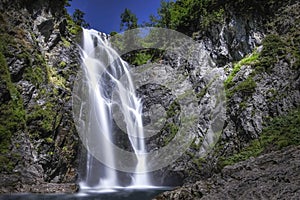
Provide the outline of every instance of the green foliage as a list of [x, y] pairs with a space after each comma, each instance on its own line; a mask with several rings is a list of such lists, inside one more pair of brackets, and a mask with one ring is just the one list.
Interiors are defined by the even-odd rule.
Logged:
[[[247, 96], [247, 95], [252, 94], [255, 90], [256, 86], [256, 82], [253, 79], [253, 75], [250, 75], [247, 79], [240, 83], [236, 85], [237, 84], [233, 82], [233, 80], [236, 75], [240, 70], [243, 65], [251, 65], [251, 66], [255, 65], [259, 62], [259, 58], [260, 54], [258, 54], [255, 50], [253, 53], [239, 61], [237, 64], [235, 64], [232, 71], [228, 77], [224, 82], [224, 84], [226, 92], [226, 96], [229, 100], [233, 95], [233, 94], [237, 92], [241, 92]], [[246, 102], [242, 102], [240, 106], [243, 108], [246, 106]]]
[[[81, 26], [76, 24], [69, 15], [66, 16], [67, 20], [67, 28], [70, 34], [75, 35], [77, 35], [82, 32], [82, 30]], [[66, 43], [65, 45], [67, 45]]]
[[67, 66], [67, 63], [65, 61], [61, 61], [58, 66], [60, 67], [58, 68], [63, 68]]
[[205, 158], [201, 157], [197, 157], [199, 158], [193, 158], [192, 162], [196, 165], [198, 169], [201, 169], [203, 164], [204, 162], [205, 164]]
[[164, 128], [168, 133], [169, 134], [165, 137], [164, 138], [163, 140], [165, 145], [166, 145], [174, 138], [177, 133], [179, 129], [179, 127], [174, 123], [167, 123]]
[[114, 36], [118, 34], [116, 31], [112, 31], [112, 33], [111, 31], [109, 35], [111, 36]]
[[180, 106], [178, 102], [177, 101], [173, 101], [170, 105], [167, 111], [166, 112], [166, 117], [170, 120], [172, 120], [172, 122], [170, 121], [165, 124], [164, 129], [168, 133], [166, 137], [164, 137], [164, 144], [166, 145], [174, 138], [177, 133], [179, 129], [179, 126], [174, 122], [174, 118], [180, 113]]
[[291, 44], [294, 44], [290, 46], [290, 50], [289, 52], [291, 53], [292, 57], [294, 60], [292, 66], [293, 68], [297, 70], [300, 69], [300, 53], [299, 49], [300, 43], [300, 35], [296, 36], [299, 38], [295, 38], [291, 40]]
[[134, 65], [140, 66], [141, 65], [146, 64], [150, 59], [151, 61], [152, 56], [151, 54], [143, 53], [137, 53], [132, 63]]
[[254, 92], [256, 87], [256, 83], [250, 75], [248, 78], [234, 87], [227, 90], [226, 91], [226, 95], [229, 100], [236, 92], [240, 92], [245, 95], [248, 96]]
[[78, 9], [75, 9], [74, 13], [72, 14], [72, 18], [75, 24], [82, 27], [87, 28], [91, 26], [85, 21], [84, 17], [85, 13], [82, 11]]
[[150, 20], [155, 24], [156, 22], [158, 26], [161, 27], [166, 28], [170, 28], [171, 26], [171, 9], [174, 3], [175, 2], [169, 1], [167, 1], [161, 0], [161, 4], [159, 9], [158, 10], [158, 14], [160, 18], [160, 19], [155, 18], [155, 16], [150, 16]]
[[125, 60], [129, 63], [133, 65], [138, 66], [145, 64], [150, 61], [153, 62], [157, 61], [160, 58], [161, 52], [159, 49], [142, 49], [144, 50], [133, 51], [129, 53], [124, 55], [123, 58]]
[[65, 37], [63, 37], [61, 38], [64, 46], [68, 48], [72, 45], [71, 44]]
[[257, 52], [255, 52], [250, 55], [244, 58], [236, 64], [234, 66], [232, 71], [226, 80], [225, 79], [224, 85], [226, 89], [228, 89], [234, 86], [234, 83], [232, 81], [233, 79], [240, 70], [243, 65], [252, 65], [256, 63], [258, 59], [259, 55]]
[[12, 162], [11, 161], [9, 158], [2, 155], [0, 155], [0, 167], [1, 171], [5, 171], [10, 172], [14, 169], [14, 163]]
[[180, 105], [177, 101], [173, 101], [170, 105], [167, 111], [166, 112], [167, 118], [171, 118], [175, 116], [180, 113]]
[[251, 157], [258, 157], [261, 153], [266, 152], [270, 149], [271, 150], [279, 150], [285, 147], [293, 145], [300, 145], [300, 131], [299, 127], [300, 121], [300, 110], [299, 108], [295, 110], [284, 116], [277, 117], [270, 121], [267, 127], [264, 128], [259, 138], [252, 141], [248, 146], [243, 149], [238, 153], [231, 156], [227, 158], [221, 157], [219, 161], [220, 168], [227, 165], [231, 165], [241, 161], [249, 159]]
[[128, 30], [133, 29], [138, 27], [137, 22], [138, 20], [135, 14], [131, 12], [132, 11], [127, 8], [126, 7], [123, 13], [122, 13], [120, 17], [121, 19], [120, 29], [123, 30]]
[[65, 1], [64, 4], [66, 7], [72, 6], [70, 4], [70, 2], [73, 0], [63, 0]]
[[168, 1], [162, 0], [160, 7], [157, 12], [158, 16], [150, 16], [150, 24], [155, 26], [173, 29], [180, 31], [186, 34], [190, 35], [194, 32], [201, 29], [205, 29], [212, 25], [212, 24], [219, 23], [223, 20], [224, 16], [224, 9], [221, 7], [214, 7], [214, 10], [211, 9], [214, 2], [213, 0], [186, 0]]
[[263, 48], [258, 60], [260, 61], [255, 65], [256, 69], [258, 72], [263, 71], [268, 71], [277, 63], [281, 60], [284, 60], [290, 63], [294, 69], [298, 69], [300, 66], [300, 53], [299, 49], [300, 43], [300, 37], [298, 33], [293, 33], [292, 31], [291, 35], [287, 35], [279, 36], [281, 35], [271, 34], [266, 36], [263, 41]]
[[30, 122], [35, 121], [39, 124], [36, 126], [40, 128], [39, 132], [40, 132], [47, 135], [47, 133], [53, 130], [54, 130], [55, 126], [54, 121], [55, 123], [55, 117], [56, 113], [54, 111], [54, 106], [52, 103], [48, 102], [45, 105], [41, 106], [35, 106], [31, 112], [27, 114], [27, 123], [32, 123]]
[[47, 73], [48, 77], [48, 81], [53, 84], [62, 88], [65, 88], [66, 81], [63, 77], [58, 74], [56, 69], [55, 68], [50, 66], [46, 66]]
[[25, 69], [24, 75], [24, 79], [31, 82], [33, 84], [34, 84], [38, 89], [40, 85], [44, 80], [45, 75], [42, 69], [38, 66], [33, 66], [35, 67], [29, 67]]
[[129, 63], [133, 65], [141, 65], [147, 63], [148, 61], [155, 62], [159, 60], [162, 56], [164, 52], [164, 48], [162, 47], [158, 49], [153, 47], [166, 43], [161, 39], [161, 37], [156, 30], [151, 29], [147, 32], [140, 33], [138, 29], [127, 31], [122, 34], [117, 34], [116, 32], [112, 32], [113, 37], [109, 38], [111, 43], [114, 48], [121, 52], [129, 52], [122, 55], [122, 58]]
[[0, 106], [0, 155], [1, 153], [0, 160], [0, 169], [4, 168], [7, 171], [11, 171], [13, 167], [11, 163], [6, 159], [5, 154], [9, 153], [11, 143], [10, 141], [12, 136], [18, 131], [25, 127], [25, 112], [23, 108], [23, 102], [21, 98], [19, 93], [14, 85], [11, 81], [10, 76], [8, 71], [8, 67], [4, 56], [2, 52], [0, 52], [0, 78], [1, 76], [0, 84], [6, 86], [5, 90], [7, 90], [9, 96], [6, 102], [2, 102]]
[[259, 57], [259, 61], [260, 61], [259, 65], [265, 69], [265, 70], [271, 67], [281, 59], [285, 57], [286, 53], [286, 49], [285, 51], [286, 46], [285, 42], [277, 35], [271, 34], [265, 37], [263, 41], [263, 48], [260, 56]]
[[[203, 138], [196, 139], [196, 137], [191, 144], [190, 148], [193, 149], [193, 150], [198, 152], [199, 151], [203, 141]], [[197, 141], [197, 142], [196, 144], [196, 140], [199, 140], [201, 141]]]
[[120, 51], [123, 51], [125, 47], [123, 46], [125, 46], [124, 43], [124, 35], [116, 33], [117, 32], [112, 32], [113, 36], [113, 37], [110, 38], [111, 45], [112, 45], [114, 49], [116, 49]]
[[54, 141], [51, 137], [47, 137], [45, 140], [46, 142], [50, 144], [54, 143]]

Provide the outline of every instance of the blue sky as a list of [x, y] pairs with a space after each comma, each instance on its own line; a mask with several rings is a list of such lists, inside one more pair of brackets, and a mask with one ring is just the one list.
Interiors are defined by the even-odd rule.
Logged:
[[135, 13], [138, 19], [138, 23], [142, 23], [144, 21], [148, 21], [149, 15], [152, 14], [156, 14], [158, 9], [160, 5], [160, 0], [73, 0], [70, 2], [71, 6], [66, 8], [71, 15], [76, 8], [82, 10], [85, 14], [85, 20], [90, 24], [92, 28], [102, 32], [109, 33], [112, 31], [120, 32], [120, 17], [121, 13], [126, 9], [124, 8], [128, 8], [134, 13]]

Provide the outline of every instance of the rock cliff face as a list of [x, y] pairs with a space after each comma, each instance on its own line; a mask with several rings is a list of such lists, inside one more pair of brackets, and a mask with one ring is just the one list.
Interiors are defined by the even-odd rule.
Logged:
[[[71, 103], [71, 89], [79, 64], [75, 33], [77, 27], [68, 20], [64, 7], [65, 1], [57, 0], [44, 1], [40, 0], [32, 1], [24, 0], [20, 1], [1, 1], [0, 6], [1, 13], [0, 18], [1, 23], [0, 44], [1, 71], [0, 90], [0, 119], [1, 154], [0, 159], [0, 192], [23, 192], [72, 191], [76, 189], [75, 183], [77, 174], [77, 166], [78, 138], [72, 118]], [[73, 183], [62, 186], [55, 186], [56, 183]]]
[[[293, 152], [275, 152], [257, 159], [247, 161], [229, 168], [235, 170], [227, 171], [226, 165], [231, 165], [239, 161], [274, 151], [289, 145], [299, 145], [299, 127], [292, 121], [298, 118], [299, 113], [295, 115], [291, 114], [294, 110], [298, 110], [300, 104], [299, 37], [299, 28], [300, 4], [295, 1], [283, 1], [278, 5], [267, 8], [268, 12], [257, 13], [253, 9], [245, 7], [241, 8], [242, 3], [226, 3], [224, 20], [208, 29], [193, 34], [195, 39], [206, 48], [202, 50], [208, 52], [211, 59], [210, 63], [202, 63], [205, 65], [209, 64], [217, 69], [224, 70], [221, 74], [224, 79], [224, 85], [226, 96], [226, 116], [224, 126], [219, 139], [217, 143], [207, 155], [201, 156], [198, 145], [192, 145], [185, 155], [178, 160], [168, 169], [172, 175], [176, 174], [184, 179], [185, 184], [213, 177], [207, 182], [201, 182], [181, 188], [173, 192], [168, 192], [156, 198], [158, 199], [219, 199], [224, 197], [224, 193], [228, 194], [227, 199], [233, 199], [282, 197], [284, 187], [288, 188], [286, 192], [291, 199], [298, 197], [293, 192], [299, 191], [299, 187], [293, 188], [299, 183], [291, 177], [296, 176], [283, 172], [282, 178], [294, 180], [289, 184], [279, 184], [268, 175], [270, 170], [278, 170], [277, 176], [288, 167], [284, 163], [270, 160], [265, 162], [274, 162], [260, 175], [268, 177], [252, 182], [256, 168], [266, 168], [263, 160], [271, 158], [277, 159], [276, 153], [289, 159], [286, 163], [294, 162], [287, 154], [296, 152], [298, 148], [289, 150]], [[175, 62], [177, 66], [183, 66], [188, 72], [188, 77], [199, 98], [199, 107], [204, 106], [200, 113], [198, 129], [196, 134], [200, 141], [205, 133], [208, 121], [207, 111], [211, 105], [208, 100], [215, 94], [211, 91], [205, 91], [210, 82], [200, 75], [202, 66], [190, 60], [178, 65], [178, 57], [168, 56], [165, 61], [169, 63]], [[249, 172], [238, 167], [249, 165], [251, 169]], [[241, 175], [232, 181], [231, 177], [237, 174]], [[282, 192], [272, 194], [274, 188]], [[265, 184], [265, 190], [257, 188]], [[251, 182], [251, 186], [247, 188], [246, 184]], [[271, 192], [268, 196], [264, 191]], [[277, 115], [283, 118], [276, 119]], [[226, 178], [222, 176], [227, 173]]]
[[[195, 141], [185, 154], [168, 168], [163, 170], [165, 179], [161, 182], [167, 181], [171, 177], [177, 176], [185, 183], [194, 182], [198, 180], [207, 178], [220, 171], [224, 166], [259, 154], [249, 153], [231, 163], [227, 161], [250, 145], [254, 140], [261, 139], [263, 131], [276, 116], [286, 115], [300, 106], [299, 77], [299, 3], [295, 1], [284, 1], [267, 9], [259, 8], [254, 11], [251, 5], [240, 8], [243, 4], [225, 3], [225, 14], [222, 21], [205, 30], [194, 33], [193, 36], [199, 45], [195, 47], [197, 54], [193, 54], [192, 59], [186, 60], [180, 54], [166, 54], [161, 62], [172, 67], [175, 74], [185, 74], [198, 99], [198, 107], [195, 111], [199, 116], [197, 129], [194, 133], [196, 137]], [[216, 93], [222, 90], [215, 91], [208, 74], [209, 70], [218, 75], [220, 80], [224, 81], [224, 91], [226, 95], [226, 117], [224, 114], [224, 125], [218, 140], [214, 147], [205, 156], [200, 143], [205, 142], [210, 125], [211, 111], [222, 96], [216, 97]], [[153, 87], [149, 87], [143, 94], [155, 94]], [[171, 136], [170, 132], [155, 141], [162, 141]], [[160, 104], [159, 98], [153, 98], [152, 104]], [[155, 84], [164, 84], [158, 78]], [[155, 91], [159, 94], [164, 90], [160, 88]], [[266, 146], [261, 145], [261, 150], [272, 144], [266, 144]], [[170, 101], [172, 97], [165, 99], [164, 103]], [[295, 135], [294, 144], [299, 145]], [[299, 127], [292, 127], [299, 131]], [[282, 146], [289, 146], [290, 142]], [[174, 75], [167, 76], [171, 79]], [[221, 109], [218, 114], [222, 115]], [[275, 141], [268, 136], [270, 140]]]

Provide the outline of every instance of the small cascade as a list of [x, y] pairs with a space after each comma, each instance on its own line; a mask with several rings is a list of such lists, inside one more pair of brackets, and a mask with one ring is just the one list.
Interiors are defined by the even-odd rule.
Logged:
[[[128, 69], [128, 64], [122, 60], [115, 50], [111, 46], [107, 37], [94, 30], [87, 30], [83, 29], [83, 46], [81, 50], [83, 77], [86, 87], [86, 91], [82, 91], [88, 96], [85, 98], [87, 102], [81, 102], [85, 105], [80, 114], [84, 120], [83, 125], [85, 133], [88, 134], [87, 139], [86, 173], [81, 183], [81, 189], [107, 190], [120, 187], [129, 187], [138, 188], [152, 186], [148, 174], [144, 172], [147, 170], [147, 161], [144, 155], [146, 151], [142, 118], [142, 104], [140, 99], [136, 96], [133, 82]], [[122, 114], [129, 140], [137, 161], [135, 172], [132, 176], [131, 184], [123, 186], [116, 169], [117, 157], [113, 148], [116, 134], [114, 126], [113, 109], [116, 105]], [[101, 162], [93, 156], [95, 151], [99, 151], [103, 154]], [[114, 101], [113, 95], [117, 96], [118, 101]], [[125, 81], [120, 81], [121, 76]]]

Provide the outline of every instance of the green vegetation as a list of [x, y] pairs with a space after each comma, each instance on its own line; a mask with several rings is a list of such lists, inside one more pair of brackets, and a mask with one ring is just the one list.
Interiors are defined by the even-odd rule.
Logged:
[[204, 162], [205, 164], [206, 160], [204, 157], [199, 157], [197, 158], [193, 158], [192, 161], [197, 167], [199, 169], [201, 169]]
[[[262, 52], [258, 53], [254, 51], [251, 55], [246, 57], [237, 63], [228, 77], [225, 81], [224, 84], [226, 91], [227, 98], [231, 98], [235, 92], [242, 92], [247, 95], [253, 93], [255, 90], [256, 84], [253, 78], [257, 73], [265, 72], [269, 72], [273, 68], [275, 64], [282, 60], [288, 61], [294, 69], [298, 69], [300, 66], [300, 53], [299, 48], [300, 40], [300, 36], [294, 36], [297, 38], [292, 38], [289, 36], [282, 36], [274, 34], [270, 34], [265, 37], [263, 41], [263, 47]], [[254, 69], [253, 73], [244, 81], [237, 85], [232, 81], [243, 65], [251, 65]], [[275, 94], [274, 97], [270, 100], [275, 100]]]
[[4, 171], [8, 172], [12, 171], [16, 163], [14, 160], [9, 159], [8, 155], [11, 154], [11, 139], [14, 135], [25, 127], [25, 120], [26, 122], [25, 112], [23, 106], [23, 102], [20, 94], [17, 88], [12, 81], [10, 75], [6, 59], [11, 53], [8, 48], [15, 44], [13, 36], [6, 33], [8, 28], [6, 22], [0, 13], [0, 19], [1, 23], [0, 30], [0, 81], [1, 93], [0, 116], [0, 171]]
[[167, 118], [171, 118], [174, 117], [180, 113], [180, 105], [177, 101], [173, 101], [170, 105], [167, 111], [166, 112]]
[[175, 136], [177, 133], [179, 129], [179, 125], [178, 127], [175, 123], [167, 123], [164, 128], [164, 131], [165, 129], [168, 133], [169, 134], [165, 137], [164, 138], [163, 140], [165, 145], [166, 145], [171, 141], [172, 141]]
[[128, 30], [133, 29], [138, 27], [137, 20], [138, 22], [138, 20], [135, 14], [131, 12], [132, 11], [127, 8], [126, 8], [123, 13], [122, 13], [120, 17], [121, 19], [120, 29], [123, 30]]
[[300, 131], [299, 127], [300, 121], [300, 110], [299, 107], [296, 111], [292, 111], [288, 114], [284, 116], [277, 117], [270, 121], [270, 123], [263, 130], [259, 138], [254, 140], [246, 147], [236, 154], [226, 158], [222, 157], [220, 158], [219, 163], [220, 167], [223, 167], [227, 165], [231, 165], [241, 161], [249, 159], [251, 157], [256, 157], [263, 153], [269, 150], [279, 150], [285, 147], [293, 145], [300, 145]]
[[29, 67], [25, 69], [24, 75], [24, 79], [31, 82], [33, 84], [38, 88], [39, 88], [40, 84], [45, 81], [44, 79], [45, 75], [44, 72], [41, 67], [37, 66], [33, 67]]
[[46, 68], [49, 82], [53, 84], [62, 88], [66, 88], [65, 87], [66, 80], [63, 77], [59, 75], [54, 67], [48, 66]]
[[158, 49], [147, 49], [145, 50], [141, 50], [130, 52], [130, 56], [126, 57], [126, 54], [124, 57], [125, 60], [130, 63], [134, 65], [139, 66], [145, 64], [150, 61], [153, 62], [154, 62], [160, 59], [161, 53], [162, 52]]
[[[195, 151], [199, 151], [201, 146], [203, 142], [203, 138], [197, 138], [199, 139], [195, 138], [194, 138], [193, 142], [191, 144], [190, 148], [194, 150]], [[198, 141], [197, 140], [201, 140], [199, 141]], [[196, 141], [198, 142], [196, 143]]]
[[0, 52], [0, 73], [1, 79], [0, 84], [6, 86], [4, 91], [8, 92], [7, 100], [1, 103], [0, 108], [0, 155], [1, 153], [0, 160], [0, 171], [11, 171], [14, 165], [12, 161], [5, 156], [8, 154], [11, 147], [11, 138], [17, 131], [22, 130], [25, 126], [25, 112], [23, 108], [23, 102], [18, 91], [11, 81], [9, 73], [7, 64], [2, 52]]
[[260, 61], [255, 64], [255, 69], [259, 72], [264, 71], [269, 72], [275, 64], [279, 62], [279, 60], [285, 60], [289, 62], [293, 67], [294, 69], [298, 69], [300, 66], [300, 50], [299, 52], [300, 37], [299, 35], [295, 33], [291, 33], [291, 35], [282, 35], [282, 36], [275, 34], [270, 34], [265, 37], [263, 41], [263, 48], [261, 53], [259, 56], [258, 61]]
[[[50, 132], [54, 130], [58, 127], [60, 120], [62, 116], [55, 112], [55, 106], [54, 102], [51, 102], [51, 98], [49, 97], [47, 104], [41, 106], [37, 105], [33, 107], [32, 111], [29, 113], [27, 113], [27, 123], [31, 123], [32, 122], [37, 123], [36, 126], [40, 129], [36, 130], [30, 130], [31, 137], [34, 139], [35, 138], [43, 138], [44, 136], [48, 136]], [[49, 141], [51, 141], [49, 139], [45, 138], [46, 141], [50, 143]]]
[[[233, 80], [236, 75], [240, 70], [242, 66], [246, 65], [255, 66], [259, 61], [260, 54], [255, 51], [253, 53], [247, 56], [235, 64], [232, 71], [224, 82], [225, 89], [226, 91], [226, 95], [227, 99], [229, 99], [237, 92], [242, 92], [246, 97], [253, 93], [254, 92], [256, 87], [256, 83], [253, 79], [254, 73], [250, 74], [247, 79], [237, 84], [233, 82]], [[244, 109], [246, 107], [246, 103], [242, 102], [240, 106]]]
[[174, 138], [177, 133], [179, 129], [179, 126], [174, 122], [174, 118], [180, 113], [180, 106], [178, 102], [177, 101], [173, 101], [170, 105], [167, 111], [166, 110], [167, 119], [172, 120], [168, 122], [167, 122], [164, 127], [164, 130], [168, 133], [166, 137], [164, 137], [164, 144], [166, 145]]
[[67, 63], [65, 61], [61, 61], [58, 66], [60, 67], [58, 68], [63, 68], [67, 66]]
[[41, 84], [46, 82], [46, 75], [45, 71], [46, 67], [46, 62], [44, 58], [40, 53], [36, 52], [35, 51], [34, 55], [30, 55], [30, 53], [28, 53], [28, 49], [25, 48], [27, 47], [23, 47], [22, 50], [23, 53], [21, 54], [23, 58], [29, 60], [34, 60], [29, 62], [27, 67], [25, 69], [23, 76], [24, 79], [30, 82], [37, 88], [39, 88]]
[[131, 62], [134, 66], [135, 65], [139, 66], [145, 64], [150, 60], [151, 60], [153, 56], [151, 54], [144, 52], [146, 53], [141, 52], [139, 53], [137, 53], [134, 58], [135, 59]]
[[71, 44], [65, 37], [60, 38], [62, 39], [63, 45], [67, 48], [68, 48], [72, 45]]
[[[49, 67], [46, 63], [45, 56], [38, 50], [37, 43], [35, 34], [29, 30], [18, 27], [11, 27], [11, 21], [7, 20], [5, 14], [0, 14], [0, 86], [1, 90], [0, 119], [0, 171], [6, 173], [11, 173], [15, 166], [21, 159], [16, 152], [21, 147], [22, 143], [15, 143], [14, 137], [20, 137], [19, 134], [24, 133], [29, 133], [33, 143], [41, 139], [46, 144], [54, 147], [55, 142], [51, 134], [56, 130], [60, 123], [62, 118], [62, 113], [58, 113], [59, 108], [58, 99], [60, 92], [59, 88], [63, 88], [65, 84], [65, 79], [57, 72], [57, 68], [63, 68], [68, 64], [62, 61], [57, 66]], [[14, 82], [17, 81], [11, 77], [10, 70], [8, 62], [15, 61], [15, 58], [19, 60], [24, 70], [19, 75], [23, 77], [16, 77], [35, 85], [27, 90], [34, 88], [35, 92], [31, 102], [24, 109], [24, 103], [22, 98], [24, 90], [23, 85]], [[74, 23], [70, 16], [68, 16], [68, 27], [70, 34], [77, 34], [81, 31], [81, 27]], [[71, 46], [70, 42], [63, 38], [63, 44], [66, 48]], [[40, 101], [33, 107], [32, 101], [36, 100], [36, 96]], [[27, 37], [32, 36], [33, 42]]]
[[[192, 35], [193, 32], [205, 29], [209, 27], [213, 24], [222, 22], [224, 17], [224, 11], [223, 7], [213, 8], [211, 6], [215, 4], [213, 0], [187, 0], [167, 1], [161, 0], [161, 6], [157, 12], [157, 16], [151, 15], [149, 18], [150, 22], [146, 22], [141, 25], [137, 24], [138, 19], [134, 13], [127, 9], [121, 14], [121, 30], [128, 30], [143, 26], [152, 26], [173, 29], [179, 31], [188, 35]], [[126, 59], [126, 61], [132, 64], [137, 65], [144, 64], [152, 57], [152, 53], [143, 53], [145, 52], [132, 55], [130, 55], [130, 60]], [[126, 44], [122, 44], [119, 40], [117, 41], [119, 49], [127, 49]], [[135, 40], [134, 40], [129, 44], [132, 48], [134, 46]], [[123, 37], [126, 38], [126, 31]], [[158, 38], [162, 38], [159, 35]], [[124, 41], [130, 41], [129, 39]], [[151, 41], [157, 41], [156, 39]], [[131, 31], [131, 35], [133, 34]], [[138, 37], [134, 37], [135, 39]]]
[[54, 143], [54, 141], [51, 137], [47, 137], [45, 140], [46, 142], [50, 144]]
[[[253, 74], [250, 74], [248, 78], [236, 85], [237, 84], [233, 82], [233, 80], [236, 75], [240, 70], [242, 66], [247, 65], [253, 66], [257, 64], [259, 62], [259, 58], [260, 54], [255, 51], [253, 53], [247, 56], [235, 64], [232, 71], [228, 77], [224, 82], [225, 89], [226, 91], [226, 95], [227, 99], [229, 99], [237, 92], [241, 92], [246, 96], [248, 96], [254, 92], [256, 87], [256, 83], [253, 79]], [[246, 107], [246, 103], [242, 102], [240, 106], [244, 109]]]
[[281, 59], [283, 59], [284, 58], [286, 54], [286, 49], [285, 51], [286, 45], [286, 44], [278, 35], [270, 34], [265, 37], [263, 41], [263, 48], [260, 56], [259, 57], [259, 62], [258, 66], [263, 67], [264, 70], [268, 70], [270, 68]]
[[184, 33], [190, 35], [195, 31], [207, 29], [209, 27], [213, 24], [222, 22], [224, 15], [224, 10], [222, 7], [215, 4], [215, 1], [211, 0], [188, 0], [166, 1], [162, 0], [161, 5], [157, 12], [158, 16], [150, 15], [150, 25], [155, 26], [173, 29]]
[[67, 28], [69, 32], [73, 35], [77, 35], [81, 33], [82, 31], [82, 30], [81, 26], [80, 26], [74, 22], [70, 16], [68, 15], [66, 15], [67, 21]]
[[86, 28], [90, 27], [90, 25], [85, 21], [84, 17], [85, 13], [82, 11], [78, 9], [75, 9], [74, 13], [72, 15], [72, 19], [74, 23], [78, 26], [80, 26]]
[[234, 87], [230, 89], [226, 90], [226, 96], [229, 100], [236, 92], [240, 92], [246, 96], [248, 96], [254, 92], [256, 87], [256, 83], [253, 79], [252, 76], [249, 76], [248, 78]]
[[234, 66], [232, 71], [226, 80], [225, 79], [224, 85], [226, 89], [228, 89], [234, 86], [234, 83], [232, 81], [235, 76], [240, 70], [243, 65], [252, 65], [256, 63], [258, 59], [259, 55], [257, 52], [255, 52], [247, 56], [240, 61], [236, 64]]

